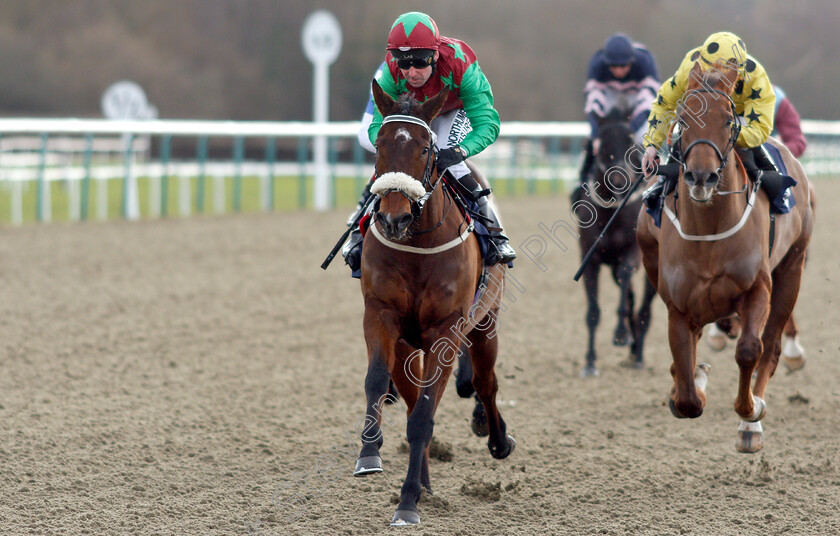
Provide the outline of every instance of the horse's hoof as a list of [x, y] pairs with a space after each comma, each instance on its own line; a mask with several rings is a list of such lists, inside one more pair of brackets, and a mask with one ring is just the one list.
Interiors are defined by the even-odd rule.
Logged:
[[381, 456], [366, 456], [358, 458], [354, 472], [354, 476], [364, 476], [383, 472]]
[[472, 381], [472, 374], [462, 374], [461, 368], [459, 368], [456, 373], [456, 380], [455, 382], [457, 395], [461, 398], [470, 398], [476, 393]]
[[581, 379], [582, 378], [595, 377], [599, 377], [600, 373], [598, 369], [593, 365], [588, 365], [583, 368], [580, 374]]
[[673, 399], [669, 398], [668, 402], [669, 408], [673, 416], [677, 418], [684, 418], [684, 416], [678, 412], [676, 408], [675, 403]]
[[714, 323], [712, 323], [708, 332], [707, 344], [712, 350], [717, 352], [722, 351], [726, 347], [727, 341], [725, 333]]
[[739, 426], [736, 444], [736, 451], [743, 453], [754, 453], [760, 450], [763, 446], [763, 430], [760, 422], [748, 422], [742, 421]]
[[703, 412], [703, 407], [695, 408], [690, 408], [692, 413], [683, 413], [679, 411], [676, 407], [674, 400], [669, 397], [669, 408], [673, 416], [680, 419], [693, 418], [691, 419], [697, 418], [701, 416]]
[[627, 346], [630, 344], [631, 340], [630, 336], [628, 332], [620, 332], [616, 331], [614, 335], [613, 341], [613, 345], [619, 347]]
[[645, 368], [643, 360], [638, 360], [631, 356], [625, 360], [620, 362], [620, 366], [624, 368], [634, 369], [637, 370], [641, 370]]
[[515, 440], [511, 435], [506, 436], [507, 442], [506, 448], [501, 451], [497, 451], [492, 444], [488, 443], [488, 445], [491, 455], [496, 459], [503, 459], [507, 457], [514, 451], [516, 444]]
[[485, 437], [489, 435], [489, 426], [486, 417], [483, 422], [479, 422], [473, 419], [471, 423], [471, 428], [474, 434], [479, 437]]
[[390, 524], [392, 526], [407, 526], [419, 524], [420, 520], [419, 513], [415, 510], [397, 510]]
[[468, 398], [472, 397], [475, 392], [474, 388], [471, 382], [460, 383], [456, 381], [456, 392], [460, 398]]
[[805, 366], [805, 360], [803, 356], [796, 357], [792, 358], [784, 356], [783, 360], [783, 364], [789, 373], [795, 372]]

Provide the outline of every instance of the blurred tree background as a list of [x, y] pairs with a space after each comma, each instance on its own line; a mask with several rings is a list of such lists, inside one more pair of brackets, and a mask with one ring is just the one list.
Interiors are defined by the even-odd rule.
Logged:
[[0, 5], [0, 114], [7, 116], [101, 117], [99, 99], [109, 84], [124, 78], [140, 83], [162, 117], [247, 120], [310, 120], [312, 115], [312, 69], [301, 49], [301, 24], [314, 9], [327, 9], [337, 16], [343, 29], [343, 50], [330, 71], [330, 119], [357, 120], [365, 104], [370, 78], [383, 57], [387, 33], [395, 17], [408, 10], [424, 10], [436, 20], [443, 34], [463, 39], [473, 47], [489, 79], [503, 120], [582, 120], [582, 88], [589, 59], [611, 33], [621, 31], [652, 48], [663, 80], [671, 75], [687, 50], [700, 44], [713, 31], [730, 30], [745, 38], [749, 52], [765, 66], [773, 82], [782, 86], [805, 119], [840, 119], [840, 70], [835, 56], [840, 49], [840, 2], [833, 0], [790, 2], [783, 0], [518, 0], [427, 0], [423, 2], [328, 0], [3, 0]]

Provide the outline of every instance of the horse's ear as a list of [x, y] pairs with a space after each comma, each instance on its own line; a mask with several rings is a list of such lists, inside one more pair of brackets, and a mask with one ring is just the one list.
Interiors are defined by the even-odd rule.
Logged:
[[737, 68], [731, 67], [726, 69], [719, 81], [716, 88], [721, 90], [725, 93], [731, 96], [734, 90], [740, 73]]
[[694, 66], [689, 73], [687, 86], [686, 87], [686, 91], [690, 90], [697, 89], [701, 87], [703, 78], [702, 74], [702, 70], [699, 62], [695, 62]]
[[380, 86], [374, 78], [372, 81], [372, 93], [375, 105], [383, 117], [388, 116], [397, 102], [389, 96]]
[[444, 88], [443, 90], [423, 103], [419, 108], [420, 115], [427, 123], [429, 122], [438, 115], [445, 104], [449, 94], [449, 88]]

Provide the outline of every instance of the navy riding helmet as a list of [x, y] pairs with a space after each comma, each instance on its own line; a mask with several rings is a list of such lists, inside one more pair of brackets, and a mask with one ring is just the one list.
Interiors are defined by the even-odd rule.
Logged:
[[608, 65], [625, 65], [631, 63], [634, 58], [634, 48], [632, 42], [629, 37], [621, 33], [617, 33], [609, 37], [604, 46], [604, 59]]

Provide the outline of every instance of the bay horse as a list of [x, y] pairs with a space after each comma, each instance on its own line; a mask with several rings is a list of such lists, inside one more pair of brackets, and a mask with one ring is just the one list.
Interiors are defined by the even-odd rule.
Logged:
[[642, 206], [641, 191], [628, 192], [639, 167], [637, 152], [632, 150], [634, 146], [634, 133], [629, 125], [632, 108], [618, 104], [598, 121], [598, 149], [595, 154], [592, 169], [582, 186], [573, 193], [571, 200], [573, 206], [579, 202], [588, 202], [587, 208], [595, 211], [592, 225], [578, 225], [582, 258], [586, 255], [612, 216], [624, 196], [632, 196], [602, 239], [582, 274], [588, 304], [586, 319], [589, 335], [585, 366], [581, 373], [582, 377], [599, 376], [596, 365], [595, 334], [600, 318], [600, 309], [598, 301], [598, 279], [601, 265], [611, 266], [613, 279], [619, 287], [620, 297], [617, 312], [618, 319], [613, 338], [614, 346], [630, 346], [629, 366], [643, 369], [643, 347], [651, 316], [651, 303], [657, 293], [646, 277], [644, 292], [638, 313], [634, 311], [634, 294], [631, 280], [641, 264], [639, 248], [636, 238], [636, 219]]
[[[379, 197], [372, 221], [364, 239], [361, 267], [361, 287], [365, 305], [363, 324], [368, 354], [368, 368], [365, 380], [367, 407], [361, 449], [354, 474], [358, 476], [381, 472], [381, 408], [391, 377], [408, 410], [407, 435], [410, 462], [397, 509], [391, 522], [393, 526], [418, 524], [420, 520], [417, 508], [422, 488], [431, 493], [428, 449], [434, 429], [434, 416], [460, 350], [466, 346], [472, 363], [472, 383], [485, 411], [489, 431], [488, 446], [493, 458], [504, 459], [514, 450], [515, 442], [508, 434], [495, 400], [498, 384], [494, 369], [498, 348], [496, 332], [506, 269], [499, 264], [485, 269], [476, 237], [437, 172], [435, 136], [428, 125], [443, 107], [449, 92], [445, 90], [421, 104], [405, 94], [396, 102], [373, 81], [373, 99], [384, 119], [376, 140], [375, 181], [370, 191]], [[480, 300], [476, 294], [482, 279]]]
[[[810, 206], [808, 181], [801, 166], [784, 146], [779, 145], [789, 172], [798, 183], [792, 189], [796, 202], [790, 213], [776, 216], [771, 250], [770, 204], [766, 194], [748, 178], [740, 158], [731, 158], [741, 128], [731, 96], [740, 73], [734, 68], [712, 69], [703, 74], [698, 63], [694, 66], [676, 117], [681, 127], [682, 166], [675, 193], [667, 195], [660, 229], [645, 212], [640, 212], [637, 233], [646, 272], [667, 307], [669, 342], [673, 359], [671, 370], [673, 381], [668, 406], [677, 418], [695, 418], [701, 416], [706, 402], [707, 364], [696, 364], [696, 347], [704, 325], [737, 312], [743, 325], [736, 347], [735, 360], [739, 368], [738, 390], [733, 407], [741, 419], [735, 447], [740, 452], [755, 452], [763, 447], [762, 421], [766, 412], [764, 396], [770, 378], [774, 373], [780, 356], [782, 331], [796, 303], [805, 257], [813, 227], [813, 214]], [[754, 369], [757, 375], [751, 388]]]

